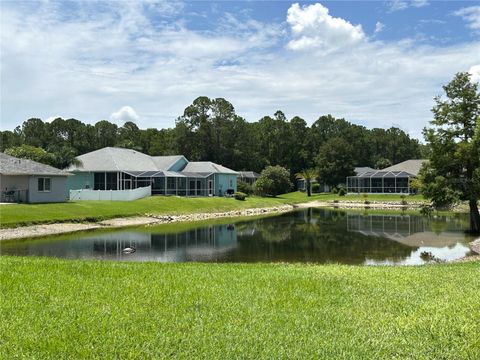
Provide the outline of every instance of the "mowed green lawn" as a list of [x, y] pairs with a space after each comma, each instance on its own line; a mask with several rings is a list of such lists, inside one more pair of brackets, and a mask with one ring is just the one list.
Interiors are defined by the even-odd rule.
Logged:
[[[308, 198], [305, 193], [294, 192], [273, 198], [250, 197], [243, 201], [236, 200], [232, 198], [204, 197], [192, 198], [169, 196], [154, 196], [130, 202], [108, 201], [83, 201], [49, 204], [26, 204], [0, 205], [0, 222], [2, 227], [8, 227], [42, 223], [69, 221], [94, 221], [118, 217], [125, 217], [148, 214], [164, 214], [173, 215], [208, 212], [221, 212], [248, 208], [271, 207], [286, 204], [292, 204], [310, 201], [357, 200], [364, 200], [363, 196], [351, 196], [341, 197], [331, 194], [318, 194]], [[400, 195], [370, 195], [367, 200], [376, 201], [400, 201]], [[423, 200], [422, 196], [408, 196], [407, 201], [416, 201]]]
[[446, 264], [415, 267], [365, 267], [330, 265], [246, 264], [180, 264], [128, 263], [62, 260], [42, 258], [0, 257], [1, 275], [0, 280], [0, 358], [59, 359], [121, 359], [179, 358], [228, 359], [234, 358], [267, 359], [480, 359], [480, 263]]

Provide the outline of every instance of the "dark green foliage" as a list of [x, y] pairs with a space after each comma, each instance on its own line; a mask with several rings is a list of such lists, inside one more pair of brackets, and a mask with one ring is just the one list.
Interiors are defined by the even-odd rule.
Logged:
[[432, 215], [434, 211], [434, 207], [432, 205], [428, 204], [422, 204], [420, 207], [420, 213], [425, 216], [430, 216]]
[[421, 190], [425, 197], [430, 198], [434, 206], [438, 208], [443, 208], [453, 205], [460, 200], [468, 201], [470, 209], [470, 231], [480, 233], [480, 216], [477, 203], [480, 196], [480, 94], [478, 90], [479, 83], [471, 83], [469, 73], [458, 73], [451, 82], [443, 87], [446, 98], [438, 97], [434, 98], [436, 103], [432, 110], [434, 117], [429, 128], [424, 129], [425, 138], [431, 150], [429, 158], [429, 163], [424, 166], [420, 174]]
[[388, 167], [394, 164], [388, 159], [384, 158], [379, 158], [375, 163], [374, 169], [383, 169]]
[[340, 187], [340, 189], [338, 191], [338, 195], [341, 196], [345, 196], [347, 193], [347, 189], [346, 191], [345, 187]]
[[269, 166], [263, 170], [260, 176], [257, 180], [254, 187], [257, 194], [261, 196], [275, 196], [286, 193], [291, 189], [293, 185], [290, 180], [290, 174], [288, 170], [280, 166]]
[[340, 137], [336, 137], [330, 139], [320, 147], [316, 160], [317, 165], [320, 178], [327, 184], [331, 186], [336, 186], [345, 182], [347, 176], [354, 175], [355, 160], [354, 153], [358, 151], [347, 141]]
[[320, 191], [320, 184], [316, 183], [313, 183], [312, 186], [312, 192], [315, 193], [319, 193]]
[[246, 198], [247, 196], [248, 195], [242, 192], [237, 192], [239, 191], [235, 192], [234, 197], [237, 201], [238, 200], [244, 201]]
[[254, 192], [254, 187], [250, 184], [246, 182], [239, 180], [237, 182], [237, 190], [248, 195], [252, 195]]

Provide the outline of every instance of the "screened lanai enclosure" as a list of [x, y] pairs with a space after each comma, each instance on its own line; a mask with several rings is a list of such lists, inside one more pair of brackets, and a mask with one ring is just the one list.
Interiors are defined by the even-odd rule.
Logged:
[[125, 171], [121, 172], [94, 172], [94, 185], [93, 190], [127, 190], [150, 186], [152, 189], [152, 195], [167, 195], [190, 196], [208, 196], [214, 194], [215, 184], [215, 179], [214, 174], [208, 173], [194, 173], [166, 171]]
[[352, 193], [395, 193], [408, 194], [416, 192], [410, 187], [410, 179], [416, 176], [404, 171], [387, 171], [377, 170], [375, 171], [368, 171], [358, 175], [347, 177], [347, 192]]

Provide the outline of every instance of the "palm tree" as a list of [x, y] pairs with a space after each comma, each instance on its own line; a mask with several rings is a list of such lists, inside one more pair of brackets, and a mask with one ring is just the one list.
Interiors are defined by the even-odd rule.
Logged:
[[307, 191], [307, 196], [311, 197], [311, 181], [317, 178], [318, 177], [318, 173], [316, 169], [304, 169], [304, 170], [296, 174], [295, 175], [297, 179], [304, 180], [305, 182], [306, 187]]

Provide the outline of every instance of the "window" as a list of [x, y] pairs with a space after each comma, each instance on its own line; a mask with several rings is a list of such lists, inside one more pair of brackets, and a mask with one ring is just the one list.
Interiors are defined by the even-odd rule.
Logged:
[[94, 190], [105, 190], [105, 173], [94, 173]]
[[49, 178], [38, 178], [38, 191], [41, 192], [50, 192], [51, 190], [51, 179]]

